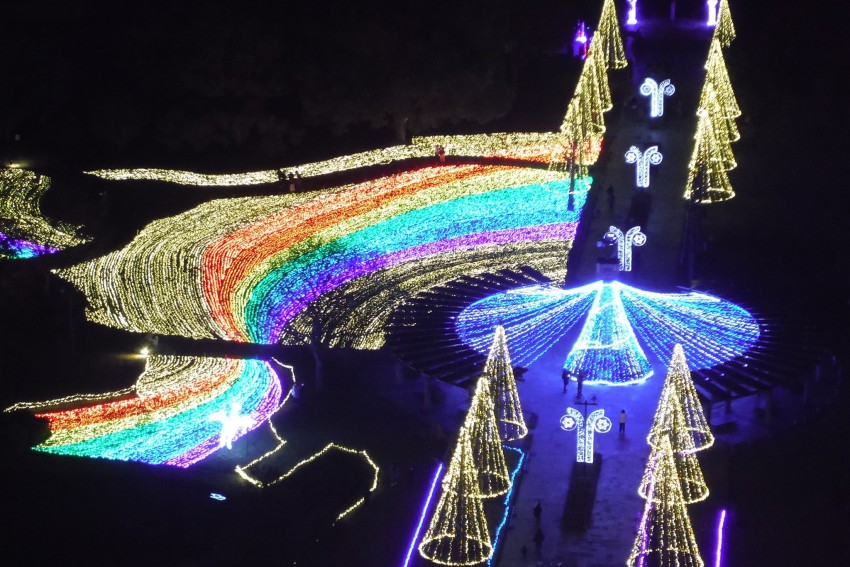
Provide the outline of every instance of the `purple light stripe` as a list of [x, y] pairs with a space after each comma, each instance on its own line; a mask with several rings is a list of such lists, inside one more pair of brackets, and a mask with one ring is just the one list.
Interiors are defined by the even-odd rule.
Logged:
[[720, 511], [717, 529], [717, 539], [715, 555], [715, 567], [721, 567], [723, 539], [723, 534], [726, 516], [726, 509], [721, 509]]
[[[233, 442], [249, 433], [258, 427], [270, 417], [281, 405], [282, 389], [279, 380], [271, 380], [268, 385], [268, 389], [257, 407], [250, 415], [253, 423], [234, 437]], [[163, 464], [186, 468], [204, 459], [219, 449], [220, 439], [217, 435], [207, 439], [186, 452], [182, 454], [167, 460]]]
[[278, 314], [268, 317], [275, 320], [275, 324], [271, 331], [271, 336], [278, 337], [283, 327], [299, 313], [311, 302], [332, 290], [353, 280], [376, 271], [426, 257], [456, 251], [490, 245], [504, 245], [513, 243], [552, 240], [574, 240], [578, 223], [570, 222], [535, 226], [508, 230], [484, 232], [429, 243], [401, 250], [352, 265], [336, 276], [323, 281], [310, 289], [298, 299], [281, 305]]
[[433, 497], [436, 486], [443, 468], [443, 464], [439, 463], [433, 476], [431, 485], [428, 494], [424, 503], [418, 524], [411, 539], [409, 547], [404, 561], [401, 567], [408, 567], [411, 558], [413, 550], [419, 537], [423, 523]]

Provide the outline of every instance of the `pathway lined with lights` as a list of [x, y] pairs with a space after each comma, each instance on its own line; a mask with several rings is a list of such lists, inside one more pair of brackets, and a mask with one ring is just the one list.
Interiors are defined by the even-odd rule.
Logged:
[[[704, 308], [731, 309], [725, 314], [709, 315], [709, 321], [727, 322], [730, 336], [748, 337], [741, 342], [717, 337], [719, 348], [705, 348], [700, 336], [715, 331], [714, 324], [704, 324], [705, 315], [684, 315], [692, 308], [687, 304], [701, 294], [648, 292], [637, 288], [670, 292], [679, 278], [676, 272], [684, 215], [682, 194], [696, 121], [688, 104], [696, 105], [699, 85], [710, 33], [693, 28], [668, 31], [677, 43], [676, 49], [669, 48], [670, 37], [653, 36], [653, 30], [671, 26], [665, 21], [640, 24], [650, 50], [636, 66], [632, 88], [639, 101], [639, 116], [648, 116], [649, 99], [637, 95], [648, 61], [668, 62], [667, 74], [676, 84], [676, 93], [667, 100], [669, 114], [671, 100], [681, 96], [684, 117], [667, 116], [666, 127], [649, 129], [643, 118], [637, 120], [624, 112], [614, 129], [616, 137], [609, 150], [613, 158], [599, 174], [599, 203], [579, 229], [589, 232], [579, 256], [583, 263], [570, 266], [566, 293], [596, 287], [596, 242], [612, 225], [625, 229], [638, 223], [631, 217], [635, 210], [629, 197], [639, 191], [649, 191], [651, 204], [648, 219], [638, 219], [647, 244], [635, 251], [635, 268], [614, 285], [620, 289], [623, 317], [654, 355], [648, 370], [657, 377], [621, 389], [584, 382], [584, 397], [598, 396], [598, 407], [615, 421], [622, 408], [628, 413], [625, 437], [614, 432], [595, 436], [596, 451], [602, 457], [591, 526], [584, 532], [565, 531], [561, 523], [575, 458], [575, 434], [563, 431], [558, 422], [575, 395], [575, 381], [564, 395], [560, 375], [566, 353], [571, 352], [578, 337], [576, 328], [531, 363], [518, 390], [525, 407], [533, 409], [538, 419], [526, 469], [520, 480], [515, 507], [517, 514], [499, 553], [497, 566], [534, 565], [537, 561], [532, 540], [536, 528], [531, 509], [538, 499], [544, 505], [540, 525], [546, 537], [542, 547], [542, 560], [582, 566], [624, 564], [633, 545], [637, 524], [644, 502], [637, 493], [648, 452], [646, 441], [671, 353], [665, 351], [667, 339], [691, 344], [689, 363], [710, 366], [727, 356], [746, 351], [759, 333], [754, 318], [735, 305], [706, 295]], [[633, 144], [643, 148], [656, 145], [664, 155], [663, 163], [653, 167], [650, 188], [636, 189], [635, 169], [621, 158]], [[709, 534], [696, 530], [703, 558], [713, 557], [715, 525]], [[614, 186], [617, 198], [613, 213], [608, 213], [602, 195], [609, 184]], [[539, 338], [518, 339], [519, 351], [539, 352]], [[530, 319], [524, 312], [517, 316], [517, 331]], [[528, 553], [525, 561], [520, 549], [525, 545]], [[732, 324], [735, 312], [744, 317]], [[697, 320], [699, 333], [689, 328]], [[733, 344], [741, 349], [725, 352]], [[672, 334], [659, 341], [659, 334]]]

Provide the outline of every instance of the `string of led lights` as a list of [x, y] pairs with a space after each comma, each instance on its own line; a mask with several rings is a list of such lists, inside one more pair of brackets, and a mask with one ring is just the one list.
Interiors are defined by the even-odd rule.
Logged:
[[500, 436], [503, 441], [510, 441], [520, 439], [527, 435], [528, 429], [524, 419], [514, 376], [504, 326], [497, 325], [483, 372], [492, 387], [493, 402], [498, 423]]
[[448, 154], [469, 157], [494, 157], [518, 159], [533, 162], [546, 162], [554, 144], [559, 143], [560, 137], [557, 133], [503, 133], [445, 136], [414, 136], [410, 145], [399, 145], [351, 154], [320, 161], [288, 166], [278, 169], [232, 174], [206, 174], [187, 171], [147, 168], [93, 170], [84, 173], [112, 181], [156, 181], [195, 187], [234, 187], [276, 183], [292, 174], [309, 178], [378, 165], [384, 165], [415, 158], [433, 157], [435, 146], [442, 145]]
[[280, 407], [281, 385], [277, 375], [266, 362], [255, 360], [239, 360], [202, 357], [175, 357], [154, 355], [147, 358], [145, 371], [137, 382], [135, 396], [76, 408], [38, 413], [36, 416], [47, 420], [52, 435], [34, 449], [57, 454], [139, 461], [151, 464], [166, 464], [185, 468], [205, 458], [220, 448], [223, 425], [209, 418], [218, 412], [227, 413], [236, 404], [248, 422], [233, 433], [231, 441], [256, 428]]
[[[387, 283], [403, 277], [408, 285], [437, 285], [463, 271], [463, 265], [482, 271], [488, 258], [492, 266], [511, 267], [536, 259], [532, 266], [563, 280], [564, 266], [543, 252], [569, 250], [586, 193], [574, 192], [574, 210], [564, 210], [568, 184], [559, 173], [538, 169], [469, 165], [432, 167], [311, 194], [211, 201], [180, 215], [149, 224], [126, 248], [57, 272], [87, 294], [87, 318], [98, 323], [139, 332], [269, 343], [294, 340], [303, 334], [285, 330], [309, 304], [341, 288], [360, 297], [385, 298], [393, 292]], [[367, 340], [361, 340], [362, 327], [345, 324], [357, 306], [347, 300], [335, 302], [341, 311], [331, 318], [343, 329], [330, 329], [338, 342], [374, 348], [383, 344], [383, 330], [372, 326]], [[448, 266], [446, 271], [421, 272], [421, 266], [436, 258], [430, 267]], [[389, 307], [404, 299], [404, 292]], [[517, 256], [504, 254], [512, 248]], [[184, 317], [169, 316], [177, 311]]]
[[432, 500], [439, 479], [443, 468], [443, 462], [438, 464], [433, 474], [431, 483], [421, 510], [420, 516], [416, 527], [411, 538], [405, 558], [401, 567], [408, 567], [415, 547], [419, 540], [419, 536]]
[[680, 344], [675, 345], [660, 399], [647, 440], [652, 447], [658, 448], [662, 439], [668, 438], [674, 451], [678, 453], [701, 451], [713, 445], [714, 437], [706, 419], [691, 376], [684, 350]]
[[685, 293], [659, 293], [640, 290], [620, 283], [616, 283], [627, 316], [639, 333], [642, 341], [654, 354], [658, 360], [667, 360], [674, 344], [681, 344], [693, 368], [708, 368], [742, 355], [755, 345], [760, 335], [759, 323], [750, 313], [735, 304], [708, 294], [693, 291]]
[[27, 170], [15, 168], [0, 169], [0, 259], [24, 259], [57, 252], [57, 251], [83, 243], [87, 240], [78, 234], [78, 228], [65, 223], [49, 221], [44, 216], [40, 208], [41, 198], [50, 187], [50, 178]]
[[468, 429], [470, 438], [473, 458], [477, 469], [479, 484], [479, 493], [481, 498], [489, 498], [504, 494], [510, 489], [510, 478], [500, 438], [500, 434], [496, 419], [494, 399], [491, 394], [489, 381], [485, 375], [478, 379], [470, 407], [466, 416], [463, 427]]
[[585, 325], [567, 357], [563, 367], [575, 372], [584, 371], [587, 376], [586, 382], [614, 385], [621, 385], [642, 382], [652, 375], [652, 368], [637, 340], [624, 310], [618, 287], [611, 283], [603, 282], [590, 308]]
[[585, 321], [581, 336], [571, 351], [565, 367], [586, 373], [588, 383], [617, 376], [619, 380], [641, 381], [652, 370], [639, 344], [645, 345], [657, 360], [665, 361], [677, 343], [683, 346], [693, 368], [709, 368], [741, 355], [754, 346], [760, 335], [759, 323], [751, 314], [733, 303], [699, 292], [677, 293], [648, 292], [619, 282], [599, 282], [569, 289], [534, 285], [493, 294], [471, 304], [456, 317], [454, 331], [466, 345], [482, 354], [489, 352], [488, 336], [501, 323], [512, 346], [512, 359], [524, 367], [544, 353], [580, 321]]
[[729, 47], [736, 36], [736, 32], [729, 7], [728, 0], [720, 0], [717, 18], [717, 22], [713, 36], [724, 48]]
[[681, 490], [681, 485], [673, 458], [669, 438], [663, 437], [659, 448], [647, 462], [645, 475], [649, 480], [647, 497], [638, 527], [638, 531], [630, 554], [626, 563], [630, 567], [649, 565], [660, 565], [680, 567], [703, 567], [704, 563], [701, 557]]
[[[660, 439], [669, 441], [673, 461], [681, 487], [682, 500], [686, 505], [705, 500], [709, 493], [701, 468], [695, 454], [696, 450], [692, 434], [685, 421], [683, 408], [672, 390], [663, 389], [653, 424], [651, 438], [657, 443], [651, 447], [650, 461], [658, 459], [662, 446], [657, 444]], [[652, 480], [650, 471], [646, 470], [637, 492], [643, 499], [656, 498], [662, 496], [649, 490]], [[663, 419], [666, 423], [657, 423]]]
[[468, 429], [461, 427], [458, 440], [442, 484], [442, 491], [428, 528], [418, 547], [421, 556], [435, 563], [446, 565], [474, 565], [488, 559], [492, 554], [493, 549], [489, 533], [482, 499], [479, 494], [478, 475], [472, 453]]
[[605, 55], [606, 64], [608, 69], [616, 69], [625, 68], [628, 63], [626, 58], [619, 27], [619, 22], [614, 1], [612, 0], [604, 0], [601, 14], [597, 30], [594, 37], [601, 37], [603, 47], [602, 51]]
[[512, 346], [514, 364], [526, 367], [537, 359], [572, 328], [589, 308], [598, 289], [596, 283], [580, 287], [566, 290], [552, 286], [535, 285], [509, 290], [486, 297], [472, 304], [461, 312], [455, 321], [455, 332], [469, 346], [480, 353], [486, 353], [491, 343], [493, 331], [500, 322], [504, 325], [507, 339]]
[[518, 453], [519, 457], [516, 465], [511, 472], [510, 481], [510, 488], [506, 494], [503, 502], [504, 510], [502, 518], [499, 524], [495, 529], [492, 546], [493, 551], [490, 557], [487, 561], [487, 565], [491, 564], [498, 548], [500, 537], [510, 515], [512, 508], [512, 495], [515, 485], [517, 473], [522, 470], [522, 466], [525, 459], [525, 452], [518, 448], [505, 445], [503, 447], [506, 451], [510, 451]]

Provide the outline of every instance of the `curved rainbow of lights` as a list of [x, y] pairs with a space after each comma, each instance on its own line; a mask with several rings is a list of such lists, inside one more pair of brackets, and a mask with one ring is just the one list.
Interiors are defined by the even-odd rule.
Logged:
[[586, 372], [588, 383], [623, 384], [640, 382], [652, 375], [652, 367], [643, 350], [644, 345], [665, 365], [676, 343], [683, 347], [691, 369], [712, 367], [743, 354], [753, 346], [760, 336], [759, 323], [746, 310], [728, 301], [703, 293], [658, 293], [641, 290], [619, 282], [598, 282], [570, 289], [536, 285], [497, 293], [476, 302], [461, 312], [455, 323], [456, 333], [468, 345], [485, 356], [496, 325], [504, 325], [514, 364], [527, 366], [550, 348], [580, 321], [585, 320], [579, 336], [566, 359], [565, 368]]
[[562, 173], [540, 169], [470, 164], [422, 168], [357, 184], [310, 193], [211, 201], [181, 215], [152, 222], [124, 249], [57, 273], [82, 289], [89, 299], [87, 314], [94, 322], [134, 331], [260, 343], [303, 343], [313, 327], [306, 308], [328, 316], [319, 322], [328, 344], [377, 349], [383, 344], [383, 325], [396, 305], [412, 294], [465, 274], [530, 265], [556, 281], [564, 279], [566, 260], [591, 178], [577, 179], [571, 211], [567, 206], [569, 182]]
[[[79, 405], [91, 401], [85, 396], [35, 404], [19, 404], [10, 409], [49, 407], [56, 404], [80, 406], [74, 408], [40, 412], [35, 416], [47, 419], [52, 436], [34, 449], [50, 453], [171, 465], [185, 468], [206, 458], [225, 444], [253, 430], [269, 418], [282, 404], [282, 386], [276, 373], [266, 361], [180, 356], [149, 356], [145, 370], [132, 391], [117, 392], [108, 400], [93, 404]], [[223, 424], [217, 417], [231, 411], [235, 404], [239, 408], [241, 425], [231, 438], [223, 439]]]
[[50, 189], [50, 178], [27, 170], [12, 168], [0, 169], [0, 258], [13, 259], [25, 259], [56, 252], [61, 249], [82, 243], [86, 240], [76, 234], [77, 229], [67, 224], [51, 222], [45, 219], [40, 209], [40, 201], [45, 192]]

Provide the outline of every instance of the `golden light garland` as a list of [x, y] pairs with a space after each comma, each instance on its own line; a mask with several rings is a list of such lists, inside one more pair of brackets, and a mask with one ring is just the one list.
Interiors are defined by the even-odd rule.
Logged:
[[462, 566], [479, 564], [489, 558], [493, 550], [482, 500], [479, 491], [478, 472], [475, 464], [468, 430], [463, 426], [442, 484], [442, 492], [430, 522], [429, 526], [418, 547], [421, 556], [435, 563], [446, 565]]
[[713, 38], [718, 40], [721, 46], [725, 48], [729, 47], [736, 36], [736, 32], [729, 7], [728, 0], [720, 0], [718, 11], [718, 21], [715, 27]]
[[524, 419], [511, 363], [504, 327], [498, 324], [484, 369], [484, 376], [488, 378], [492, 391], [495, 408], [495, 413], [499, 423], [501, 438], [505, 441], [521, 439], [527, 435], [528, 429]]
[[472, 401], [466, 416], [463, 427], [468, 430], [471, 444], [472, 456], [477, 469], [477, 475], [479, 482], [479, 493], [482, 498], [489, 498], [507, 493], [511, 486], [510, 476], [503, 451], [488, 379], [484, 375], [478, 379]]
[[49, 190], [51, 183], [50, 177], [27, 170], [15, 168], [0, 169], [0, 255], [15, 258], [25, 258], [55, 251], [84, 243], [87, 239], [79, 234], [79, 228], [62, 222], [50, 221], [44, 217], [40, 207], [41, 198]]
[[690, 452], [703, 450], [712, 446], [715, 440], [704, 414], [696, 389], [694, 385], [683, 349], [680, 344], [675, 344], [661, 396], [647, 440], [652, 447], [658, 449], [663, 438], [667, 437], [674, 451], [679, 452], [686, 451]]
[[648, 565], [654, 565], [668, 567], [703, 567], [704, 563], [701, 557], [681, 491], [681, 485], [674, 462], [669, 439], [665, 436], [660, 441], [659, 448], [647, 462], [645, 477], [650, 479], [647, 497], [635, 540], [626, 563], [630, 567]]

